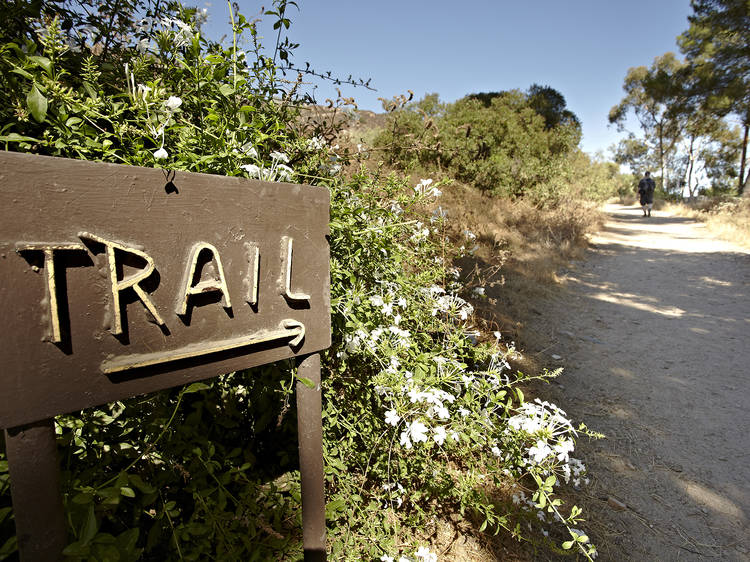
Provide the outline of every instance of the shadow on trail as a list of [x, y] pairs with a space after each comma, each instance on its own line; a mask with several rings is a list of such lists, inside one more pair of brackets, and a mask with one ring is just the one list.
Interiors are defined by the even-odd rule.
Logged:
[[559, 398], [574, 419], [580, 419], [609, 437], [604, 441], [582, 446], [595, 478], [594, 494], [600, 497], [618, 496], [630, 509], [616, 514], [605, 504], [589, 518], [607, 520], [615, 548], [609, 559], [622, 559], [623, 553], [635, 560], [698, 560], [717, 558], [748, 561], [750, 506], [750, 417], [745, 403], [750, 393], [747, 335], [750, 331], [750, 254], [705, 252], [690, 231], [669, 233], [668, 248], [642, 247], [632, 237], [664, 236], [664, 229], [693, 222], [679, 217], [650, 217], [615, 212], [611, 216], [618, 222], [605, 226], [606, 242], [597, 242], [595, 254], [568, 281], [570, 292], [548, 307], [558, 326], [550, 352], [564, 355], [565, 372]]

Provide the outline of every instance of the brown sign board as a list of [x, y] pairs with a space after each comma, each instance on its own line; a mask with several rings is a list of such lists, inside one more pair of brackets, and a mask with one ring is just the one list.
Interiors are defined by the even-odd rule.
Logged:
[[292, 357], [310, 355], [330, 346], [329, 193], [325, 188], [64, 159], [0, 151], [0, 360], [0, 428], [14, 427], [89, 407]]

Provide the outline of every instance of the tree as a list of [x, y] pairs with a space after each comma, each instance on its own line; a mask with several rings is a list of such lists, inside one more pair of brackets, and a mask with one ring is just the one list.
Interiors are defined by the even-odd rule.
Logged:
[[529, 104], [532, 108], [545, 119], [545, 128], [552, 129], [560, 125], [568, 125], [576, 127], [580, 129], [580, 122], [576, 115], [571, 111], [567, 107], [566, 101], [563, 95], [555, 89], [548, 86], [541, 86], [537, 84], [533, 84], [527, 92]]
[[638, 138], [631, 132], [626, 139], [620, 141], [613, 151], [613, 156], [616, 163], [626, 165], [632, 170], [648, 170], [658, 167], [653, 160], [649, 145], [643, 140]]
[[750, 130], [750, 4], [745, 0], [692, 0], [693, 15], [689, 17], [690, 27], [678, 39], [681, 50], [686, 56], [698, 81], [694, 95], [700, 98], [704, 106], [719, 116], [733, 114], [739, 117], [743, 130], [743, 138], [740, 149], [740, 171], [738, 179], [738, 193], [742, 193], [748, 182], [747, 161], [748, 137]]
[[625, 130], [624, 123], [630, 111], [634, 113], [645, 135], [644, 142], [654, 157], [645, 159], [657, 163], [661, 172], [662, 188], [669, 192], [672, 182], [673, 164], [685, 124], [684, 114], [681, 110], [684, 105], [686, 94], [682, 86], [688, 67], [673, 54], [669, 52], [653, 60], [653, 65], [649, 68], [642, 66], [629, 69], [623, 87], [626, 93], [624, 98], [610, 110], [609, 121], [618, 125], [619, 130]]
[[688, 103], [683, 109], [686, 121], [679, 161], [682, 167], [682, 181], [689, 196], [693, 197], [697, 194], [699, 177], [704, 174], [711, 180], [713, 187], [723, 190], [728, 177], [737, 177], [736, 167], [739, 142], [739, 133], [737, 128], [729, 127], [725, 121], [700, 108]]

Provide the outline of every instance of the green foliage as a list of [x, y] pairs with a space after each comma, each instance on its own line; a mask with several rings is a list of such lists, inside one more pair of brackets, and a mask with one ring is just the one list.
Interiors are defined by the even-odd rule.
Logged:
[[[705, 110], [718, 117], [723, 117], [729, 113], [738, 116], [744, 130], [743, 141], [737, 148], [731, 160], [741, 159], [739, 173], [735, 173], [738, 192], [742, 194], [750, 176], [747, 170], [747, 142], [750, 122], [750, 7], [744, 0], [696, 0], [691, 3], [694, 13], [689, 18], [690, 26], [678, 39], [681, 50], [687, 57], [694, 80], [691, 94]], [[726, 176], [719, 176], [718, 189]]]
[[[663, 193], [669, 197], [694, 196], [699, 190], [706, 191], [709, 186], [699, 184], [698, 178], [705, 172], [713, 190], [724, 191], [732, 181], [741, 194], [747, 179], [747, 133], [750, 128], [750, 101], [748, 83], [750, 64], [750, 26], [750, 11], [745, 0], [696, 0], [691, 3], [694, 12], [689, 18], [690, 28], [677, 38], [686, 61], [679, 60], [672, 52], [656, 58], [652, 66], [630, 68], [624, 82], [625, 96], [610, 112], [609, 121], [623, 128], [627, 115], [632, 111], [640, 125], [644, 137], [638, 139], [633, 134], [616, 148], [618, 162], [629, 164], [634, 171], [661, 170], [657, 180]], [[737, 116], [744, 129], [741, 142], [739, 132], [724, 119], [730, 114]]]
[[[563, 514], [554, 488], [583, 477], [583, 465], [570, 456], [578, 432], [553, 404], [525, 402], [517, 383], [530, 378], [511, 371], [506, 359], [515, 351], [471, 327], [473, 306], [461, 296], [443, 214], [425, 211], [441, 191], [427, 179], [413, 187], [406, 178], [363, 169], [346, 181], [339, 176], [339, 156], [319, 138], [302, 136], [295, 122], [300, 107], [294, 83], [282, 89], [274, 59], [287, 61], [294, 45], [280, 34], [290, 23], [283, 0], [267, 11], [278, 31], [273, 56], [265, 56], [255, 23], [233, 13], [232, 48], [206, 41], [199, 32], [196, 12], [171, 5], [138, 26], [132, 40], [109, 29], [95, 37], [112, 37], [100, 53], [95, 43], [75, 43], [82, 51], [69, 47], [75, 18], [66, 32], [58, 16], [42, 26], [39, 20], [0, 47], [1, 92], [7, 102], [0, 109], [0, 139], [6, 149], [76, 158], [276, 180], [296, 180], [328, 186], [331, 191], [331, 274], [333, 345], [324, 358], [324, 449], [330, 547], [333, 559], [368, 559], [395, 552], [411, 555], [416, 546], [407, 541], [428, 519], [452, 512], [463, 514], [481, 529], [520, 535], [519, 521], [538, 521], [532, 510], [553, 506], [566, 528], [579, 521], [579, 513]], [[280, 363], [57, 418], [57, 429], [70, 543], [64, 552], [70, 560], [259, 560], [301, 557], [301, 514], [293, 388], [296, 380], [290, 364]], [[445, 109], [434, 96], [409, 108], [426, 130], [425, 119], [442, 120], [447, 132], [468, 120], [494, 141], [487, 158], [503, 165], [534, 164], [507, 193], [537, 190], [563, 167], [553, 156], [570, 152], [577, 135], [562, 124], [547, 131], [544, 118], [528, 106], [525, 94], [510, 92], [492, 101], [488, 109], [469, 99]], [[480, 148], [480, 136], [445, 134], [445, 165], [480, 178], [501, 172], [472, 167], [456, 151]], [[0, 460], [0, 560], [15, 552], [6, 460]], [[500, 490], [537, 491], [521, 508], [514, 508]], [[247, 34], [252, 47], [243, 52], [237, 47]]]
[[528, 93], [513, 91], [494, 93], [472, 94], [452, 104], [440, 104], [436, 93], [409, 104], [386, 104], [390, 112], [388, 125], [374, 143], [387, 151], [389, 161], [407, 171], [418, 167], [446, 172], [493, 195], [512, 197], [527, 197], [540, 204], [553, 203], [568, 194], [566, 180], [570, 170], [569, 156], [575, 153], [580, 137], [580, 125], [574, 114], [566, 109], [564, 97], [552, 88], [533, 85]]

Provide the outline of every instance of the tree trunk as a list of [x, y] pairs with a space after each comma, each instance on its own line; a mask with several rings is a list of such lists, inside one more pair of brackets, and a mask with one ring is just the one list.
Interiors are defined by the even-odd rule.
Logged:
[[667, 186], [665, 180], [665, 160], [664, 147], [663, 130], [661, 122], [658, 127], [659, 147], [660, 170], [662, 189], [666, 195], [667, 191]]
[[687, 185], [690, 199], [692, 200], [694, 197], [694, 193], [692, 183], [692, 177], [694, 165], [694, 149], [695, 137], [691, 136], [690, 142], [689, 155], [689, 160], [687, 181]]
[[741, 196], [747, 183], [749, 172], [746, 176], [745, 169], [746, 171], [747, 157], [748, 135], [750, 127], [750, 123], [745, 122], [742, 147], [739, 179], [738, 188], [738, 194]]

